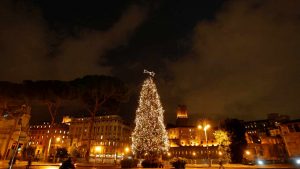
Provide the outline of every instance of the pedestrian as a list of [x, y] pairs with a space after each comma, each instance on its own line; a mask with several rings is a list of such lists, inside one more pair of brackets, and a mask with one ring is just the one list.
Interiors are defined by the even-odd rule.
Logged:
[[28, 158], [28, 162], [26, 168], [26, 169], [30, 169], [30, 167], [32, 163], [32, 160], [30, 155]]
[[221, 159], [219, 162], [219, 169], [225, 169], [225, 167], [223, 165], [223, 161]]
[[75, 166], [73, 162], [71, 157], [70, 157], [65, 161], [63, 162], [59, 169], [75, 169]]

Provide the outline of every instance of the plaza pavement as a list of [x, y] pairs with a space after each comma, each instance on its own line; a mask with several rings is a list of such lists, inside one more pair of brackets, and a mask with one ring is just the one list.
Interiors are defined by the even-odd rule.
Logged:
[[[226, 164], [223, 166], [227, 169], [273, 169], [277, 168], [284, 169], [295, 169], [295, 167], [291, 165], [287, 164], [283, 164], [265, 165], [257, 166], [259, 165], [252, 165], [232, 164]], [[87, 168], [91, 169], [118, 169], [122, 168], [118, 165], [108, 164], [103, 164], [87, 163], [76, 163], [76, 168], [83, 169]], [[60, 164], [61, 163], [57, 163], [37, 162], [32, 162], [32, 166], [29, 168], [34, 169], [58, 169]], [[214, 164], [209, 168], [207, 164], [187, 164], [185, 169], [218, 169], [220, 165]], [[27, 164], [27, 161], [16, 161], [16, 163], [13, 168], [16, 169], [25, 169]], [[8, 167], [8, 160], [2, 160], [4, 161], [0, 161], [0, 169], [7, 169]], [[169, 165], [165, 165], [164, 169], [171, 169], [173, 168]]]

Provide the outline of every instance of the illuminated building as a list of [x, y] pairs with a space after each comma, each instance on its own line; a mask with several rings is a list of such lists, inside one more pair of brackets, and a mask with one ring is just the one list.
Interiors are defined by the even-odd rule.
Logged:
[[300, 151], [299, 147], [300, 143], [300, 119], [296, 119], [298, 120], [292, 120], [288, 122], [281, 123], [280, 126], [281, 131], [281, 135], [284, 141], [288, 154], [289, 157], [299, 157], [300, 155]]
[[[94, 128], [92, 132], [90, 155], [91, 157], [100, 156], [104, 160], [110, 161], [113, 159], [121, 158], [125, 153], [125, 148], [130, 146], [130, 137], [131, 131], [129, 125], [123, 121], [121, 117], [117, 115], [107, 115], [105, 116], [97, 116], [95, 119]], [[71, 144], [72, 148], [77, 148], [81, 153], [81, 157], [85, 156], [85, 154], [88, 142], [88, 131], [90, 123], [90, 117], [85, 117], [83, 118], [70, 118], [69, 125], [70, 123], [70, 132]]]
[[[35, 148], [35, 158], [39, 159], [43, 159], [44, 157], [45, 151], [48, 151], [48, 156], [54, 156], [57, 148], [64, 148], [68, 149], [69, 145], [69, 126], [63, 123], [55, 124], [52, 126], [52, 130], [50, 124], [46, 122], [42, 124], [34, 125], [30, 125], [29, 136], [30, 137], [29, 146]], [[49, 141], [50, 137], [52, 138], [50, 142], [51, 144], [50, 148], [47, 150], [48, 144], [49, 146]]]
[[187, 107], [184, 105], [178, 105], [176, 112], [177, 117], [176, 120], [176, 125], [179, 126], [186, 126], [188, 123], [188, 116]]
[[184, 157], [190, 159], [190, 163], [203, 159], [207, 158], [207, 150], [209, 155], [209, 158], [213, 159], [218, 157], [218, 152], [217, 150], [218, 146], [215, 140], [213, 133], [215, 129], [211, 128], [205, 132], [207, 132], [207, 144], [206, 141], [205, 133], [203, 130], [199, 130], [197, 125], [189, 125], [188, 113], [185, 105], [179, 105], [176, 114], [177, 114], [176, 125], [172, 126], [169, 125], [167, 130], [170, 144], [169, 156], [176, 157]]
[[276, 114], [269, 114], [267, 119], [263, 120], [250, 121], [244, 122], [245, 127], [246, 131], [245, 135], [247, 143], [246, 151], [251, 153], [249, 154], [244, 154], [244, 158], [252, 161], [258, 158], [266, 160], [282, 160], [286, 158], [286, 151], [284, 143], [282, 137], [281, 138], [280, 124], [284, 122], [289, 121], [289, 116], [283, 116]]

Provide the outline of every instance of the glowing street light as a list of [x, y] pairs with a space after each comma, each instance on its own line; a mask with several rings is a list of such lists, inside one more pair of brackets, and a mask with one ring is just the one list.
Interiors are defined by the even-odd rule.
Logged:
[[209, 167], [211, 167], [210, 161], [209, 160], [208, 145], [207, 131], [210, 127], [210, 125], [208, 124], [203, 125], [205, 126], [199, 125], [198, 124], [198, 129], [202, 130], [203, 128], [205, 135], [206, 142], [207, 152], [207, 156]]
[[59, 137], [57, 137], [56, 140], [56, 142], [60, 142], [61, 138]]
[[246, 155], [250, 155], [251, 154], [249, 150], [247, 150], [245, 151]]
[[130, 150], [127, 146], [125, 149], [125, 153], [127, 154]]
[[95, 149], [95, 151], [99, 153], [99, 151], [100, 153], [102, 149], [101, 146], [96, 146]]
[[[95, 162], [93, 163], [96, 163], [96, 158], [97, 154], [101, 153], [102, 149], [102, 147], [100, 146], [95, 146]], [[99, 154], [100, 159], [101, 161], [101, 158]]]
[[125, 155], [126, 157], [129, 152], [130, 152], [130, 148], [129, 147], [125, 147], [124, 151], [126, 152], [122, 155], [126, 154]]

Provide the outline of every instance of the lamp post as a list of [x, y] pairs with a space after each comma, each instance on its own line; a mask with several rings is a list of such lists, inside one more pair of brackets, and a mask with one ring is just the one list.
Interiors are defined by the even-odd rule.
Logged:
[[207, 130], [208, 128], [209, 130], [210, 126], [209, 124], [204, 124], [206, 125], [201, 126], [203, 125], [198, 125], [198, 129], [201, 129], [199, 130], [203, 129], [204, 131], [206, 142], [207, 154], [208, 164], [210, 168], [211, 166], [210, 159], [209, 158], [208, 145]]
[[18, 137], [17, 144], [13, 153], [13, 154], [12, 158], [10, 162], [9, 169], [12, 169], [14, 162], [15, 159], [17, 154], [19, 145], [20, 137], [22, 130], [22, 121], [21, 117], [18, 121], [18, 125], [20, 125], [19, 136]]
[[2, 119], [3, 117], [6, 120], [14, 120], [14, 126], [12, 130], [10, 130], [8, 138], [6, 143], [5, 150], [3, 156], [3, 160], [7, 158], [8, 157], [9, 147], [10, 142], [15, 131], [17, 131], [17, 127], [21, 121], [20, 120], [23, 116], [24, 115], [28, 113], [30, 111], [26, 105], [22, 105], [21, 108], [13, 111], [11, 109], [5, 108], [3, 111]]

